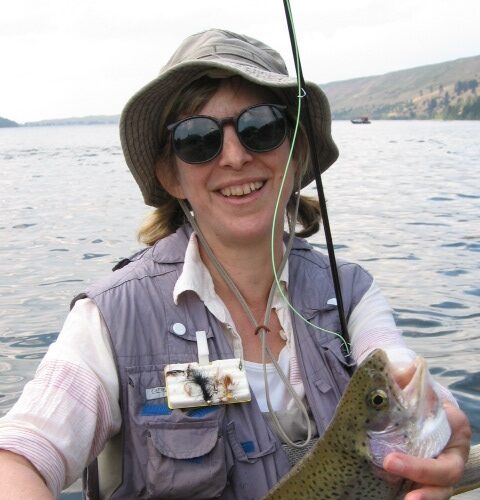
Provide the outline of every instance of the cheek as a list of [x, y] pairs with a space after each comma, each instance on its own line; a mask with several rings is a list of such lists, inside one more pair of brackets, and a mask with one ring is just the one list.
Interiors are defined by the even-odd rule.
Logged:
[[181, 199], [185, 198], [183, 195], [183, 190], [179, 178], [178, 167], [176, 164], [172, 165], [166, 165], [162, 163], [158, 163], [156, 167], [156, 176], [158, 181], [163, 188], [173, 197]]
[[[278, 156], [276, 161], [279, 169], [283, 176], [283, 173], [287, 165], [288, 160], [290, 155], [290, 141], [286, 140], [278, 150]], [[297, 163], [295, 151], [294, 150], [292, 157], [288, 166], [288, 171], [289, 175], [296, 172], [297, 168]]]
[[208, 171], [203, 167], [197, 167], [189, 165], [186, 166], [178, 165], [178, 173], [177, 180], [178, 188], [177, 192], [182, 198], [191, 200], [199, 197], [203, 191], [207, 189], [208, 181]]
[[[298, 164], [294, 158], [292, 158], [288, 167], [287, 178], [286, 176], [284, 187], [285, 191], [288, 191], [289, 195], [296, 190], [296, 185], [298, 180], [297, 175]], [[287, 158], [284, 162], [284, 169], [288, 159], [288, 155]], [[283, 168], [282, 170], [282, 176], [283, 174]]]

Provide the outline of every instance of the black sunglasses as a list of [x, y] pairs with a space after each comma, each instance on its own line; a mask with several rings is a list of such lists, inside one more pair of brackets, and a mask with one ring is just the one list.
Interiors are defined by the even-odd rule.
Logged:
[[253, 152], [266, 152], [278, 148], [283, 142], [287, 133], [287, 120], [285, 112], [287, 106], [275, 104], [261, 104], [246, 108], [236, 117], [228, 117], [221, 119], [203, 115], [192, 116], [166, 126], [171, 134], [172, 145], [175, 153], [182, 161], [192, 164], [199, 164], [207, 162], [213, 159], [221, 152], [223, 145], [223, 126], [229, 123], [233, 124], [241, 144], [247, 149]]

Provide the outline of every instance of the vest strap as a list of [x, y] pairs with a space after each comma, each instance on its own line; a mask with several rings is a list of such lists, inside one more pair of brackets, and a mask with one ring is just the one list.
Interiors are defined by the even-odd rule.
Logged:
[[96, 457], [93, 462], [84, 470], [82, 479], [83, 483], [83, 500], [100, 500], [99, 483], [98, 462]]

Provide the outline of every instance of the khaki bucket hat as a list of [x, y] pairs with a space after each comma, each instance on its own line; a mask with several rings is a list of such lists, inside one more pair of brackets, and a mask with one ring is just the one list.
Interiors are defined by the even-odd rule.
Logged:
[[[158, 77], [146, 85], [129, 100], [122, 113], [120, 123], [120, 134], [123, 151], [127, 164], [140, 188], [147, 205], [158, 207], [165, 203], [170, 197], [157, 180], [155, 173], [155, 165], [162, 145], [166, 142], [168, 133], [165, 112], [166, 104], [178, 90], [187, 86], [193, 81], [205, 75], [216, 77], [239, 76], [258, 85], [273, 89], [291, 89], [294, 96], [297, 92], [297, 79], [289, 76], [286, 66], [280, 54], [265, 44], [250, 37], [219, 29], [211, 29], [188, 37], [179, 47], [161, 71]], [[325, 171], [338, 158], [338, 150], [331, 136], [331, 115], [327, 98], [319, 86], [311, 82], [306, 82], [306, 86], [318, 150], [318, 156], [321, 172]], [[302, 179], [302, 186], [309, 184], [314, 178], [313, 172], [309, 168]]]

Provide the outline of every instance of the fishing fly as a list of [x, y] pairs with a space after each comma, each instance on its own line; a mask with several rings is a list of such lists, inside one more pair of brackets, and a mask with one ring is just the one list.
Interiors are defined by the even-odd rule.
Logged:
[[213, 385], [211, 379], [203, 373], [201, 369], [197, 369], [189, 365], [186, 371], [186, 381], [184, 385], [184, 389], [188, 396], [193, 396], [193, 387], [198, 387], [200, 390], [204, 400], [206, 404], [211, 404], [213, 396]]

